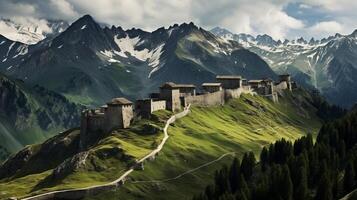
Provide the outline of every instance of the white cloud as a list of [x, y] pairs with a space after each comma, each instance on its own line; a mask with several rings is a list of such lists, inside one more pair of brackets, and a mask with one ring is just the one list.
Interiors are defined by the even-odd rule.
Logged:
[[316, 24], [309, 28], [313, 33], [319, 35], [323, 34], [336, 33], [341, 32], [343, 29], [342, 25], [339, 23], [335, 21], [323, 21], [325, 22], [320, 22]]
[[353, 0], [303, 0], [303, 3], [314, 8], [311, 12], [318, 10], [319, 13], [324, 15], [325, 18], [317, 19], [317, 22], [312, 25], [303, 31], [304, 35], [313, 36], [318, 38], [325, 37], [338, 33], [345, 34], [349, 34], [357, 28], [356, 20], [357, 18], [357, 1]]
[[95, 19], [106, 23], [123, 26], [126, 28], [130, 28], [134, 26], [150, 30], [153, 30], [161, 26], [168, 26], [174, 23], [179, 23], [192, 21], [200, 26], [211, 28], [215, 26], [223, 26], [237, 32], [242, 32], [254, 34], [261, 33], [266, 33], [271, 35], [275, 38], [282, 38], [286, 36], [290, 29], [302, 28], [304, 25], [301, 21], [290, 16], [282, 10], [287, 1], [261, 0], [256, 1], [253, 3], [248, 0], [225, 0], [217, 1], [195, 0], [123, 0], [119, 1], [115, 0], [102, 0], [100, 4], [97, 4], [92, 1], [84, 0], [68, 0], [78, 12], [83, 14], [88, 13], [94, 16]]
[[[259, 0], [254, 1], [248, 0], [177, 0], [101, 0], [98, 4], [98, 0], [19, 0], [15, 1], [9, 0], [0, 0], [0, 16], [13, 18], [16, 17], [30, 17], [38, 19], [47, 18], [63, 19], [73, 21], [82, 15], [89, 14], [93, 16], [97, 21], [112, 25], [121, 26], [125, 28], [130, 28], [134, 27], [149, 30], [153, 30], [163, 26], [167, 26], [177, 23], [188, 22], [192, 21], [196, 24], [205, 28], [212, 28], [216, 26], [221, 26], [231, 30], [237, 33], [249, 33], [254, 35], [266, 33], [277, 39], [288, 38], [297, 33], [307, 36], [312, 35], [316, 37], [320, 34], [328, 33], [333, 34], [334, 31], [339, 30], [346, 34], [356, 26], [355, 21], [356, 17], [357, 1], [353, 0]], [[313, 19], [317, 22], [309, 27], [305, 27], [308, 22], [292, 17], [284, 8], [290, 3], [300, 3], [299, 7], [304, 13], [309, 12], [315, 12], [316, 7], [330, 18]]]

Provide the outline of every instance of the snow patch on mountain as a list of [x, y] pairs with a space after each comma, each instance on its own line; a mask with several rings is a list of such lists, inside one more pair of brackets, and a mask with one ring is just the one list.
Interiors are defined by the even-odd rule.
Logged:
[[120, 53], [119, 55], [123, 57], [127, 57], [126, 53], [128, 53], [133, 57], [134, 57], [142, 61], [146, 61], [147, 59], [151, 57], [151, 55], [148, 49], [138, 50], [135, 49], [141, 39], [139, 37], [131, 38], [128, 35], [124, 38], [120, 38], [120, 39], [116, 36], [115, 35], [114, 40], [117, 45], [120, 49]]
[[20, 45], [16, 51], [18, 53], [14, 56], [12, 57], [15, 58], [22, 55], [26, 55], [28, 52], [28, 46], [26, 45], [21, 45], [21, 47]]
[[13, 42], [9, 47], [7, 52], [6, 55], [7, 57], [9, 54], [9, 53], [14, 45], [15, 45], [16, 42]]
[[160, 45], [152, 51], [151, 52], [150, 51], [151, 55], [149, 59], [149, 66], [153, 67], [157, 67], [160, 63], [160, 59], [163, 49], [163, 48], [165, 44], [164, 43]]

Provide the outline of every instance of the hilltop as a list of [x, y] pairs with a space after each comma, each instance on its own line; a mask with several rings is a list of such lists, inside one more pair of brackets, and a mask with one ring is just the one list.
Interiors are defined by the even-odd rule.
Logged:
[[[172, 181], [152, 183], [149, 180], [158, 180], [169, 179], [217, 158], [228, 152], [240, 153], [250, 150], [257, 152], [264, 146], [283, 137], [292, 140], [308, 133], [316, 134], [322, 121], [317, 115], [318, 110], [314, 96], [298, 88], [294, 93], [287, 91], [279, 98], [279, 102], [275, 103], [265, 97], [245, 95], [238, 99], [233, 99], [223, 106], [201, 107], [192, 106], [190, 114], [174, 123], [168, 130], [170, 137], [165, 146], [154, 161], [144, 163], [144, 171], [135, 171], [118, 191], [114, 193], [102, 193], [97, 198], [107, 198], [117, 196], [131, 198], [143, 197], [157, 199], [162, 195], [179, 199], [185, 195], [189, 195], [202, 189], [205, 184], [199, 184], [209, 180], [210, 175], [224, 163], [230, 162], [232, 156], [227, 154], [220, 160], [197, 171], [192, 172], [195, 176], [189, 174]], [[42, 144], [29, 146], [7, 161], [0, 169], [1, 174], [0, 189], [7, 192], [1, 194], [3, 198], [13, 196], [20, 196], [61, 189], [80, 188], [102, 183], [107, 183], [119, 176], [126, 169], [153, 149], [163, 137], [162, 129], [165, 122], [171, 114], [171, 111], [159, 110], [149, 119], [144, 119], [134, 122], [129, 129], [119, 129], [104, 135], [86, 151], [80, 151], [79, 144], [79, 129], [69, 130], [49, 140]], [[176, 193], [183, 190], [188, 194]], [[51, 156], [51, 162], [47, 161]], [[198, 183], [192, 186], [192, 182]], [[159, 197], [157, 191], [161, 191]]]

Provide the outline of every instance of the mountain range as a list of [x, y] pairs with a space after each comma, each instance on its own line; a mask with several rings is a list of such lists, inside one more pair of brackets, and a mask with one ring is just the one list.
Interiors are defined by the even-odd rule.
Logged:
[[248, 34], [235, 34], [225, 29], [217, 27], [210, 31], [228, 41], [233, 40], [238, 42], [247, 49], [257, 54], [268, 63], [271, 68], [277, 73], [290, 73], [296, 81], [303, 85], [318, 89], [332, 103], [347, 107], [353, 106], [357, 99], [357, 84], [355, 80], [357, 80], [357, 30], [348, 35], [343, 35], [339, 34], [318, 40], [312, 39], [308, 41], [302, 38], [296, 40], [286, 41], [275, 40], [270, 36], [265, 34], [254, 37]]
[[200, 84], [207, 81], [212, 81], [216, 74], [240, 74], [248, 78], [259, 78], [268, 76], [276, 79], [276, 75], [260, 57], [244, 48], [237, 42], [224, 40], [203, 29], [196, 26], [192, 23], [178, 25], [176, 24], [166, 29], [160, 28], [152, 32], [148, 32], [138, 29], [124, 30], [120, 27], [103, 27], [99, 24], [89, 15], [85, 15], [76, 21], [56, 37], [52, 39], [47, 39], [32, 45], [12, 41], [4, 37], [0, 38], [0, 71], [11, 77], [23, 80], [27, 84], [33, 85], [37, 84], [62, 94], [72, 101], [87, 105], [98, 105], [115, 96], [125, 96], [133, 100], [156, 90], [159, 85], [166, 81], [173, 81], [179, 83], [189, 83]]

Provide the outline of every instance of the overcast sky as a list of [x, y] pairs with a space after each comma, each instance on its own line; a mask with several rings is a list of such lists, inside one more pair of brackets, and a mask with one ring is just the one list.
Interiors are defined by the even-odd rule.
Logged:
[[202, 27], [208, 29], [218, 26], [225, 28], [235, 33], [247, 33], [255, 35], [265, 33], [270, 35], [276, 39], [281, 39], [285, 38], [292, 39], [301, 36], [308, 38], [312, 37], [319, 38], [333, 35], [337, 32], [344, 34], [348, 34], [357, 28], [357, 0], [302, 0], [298, 1], [290, 0], [180, 0], [0, 0], [0, 16], [3, 18], [8, 18], [25, 23], [38, 23], [45, 24], [39, 19], [62, 19], [72, 22], [82, 15], [87, 14], [92, 15], [97, 21], [126, 28], [130, 28], [135, 27], [150, 31], [163, 26], [167, 27], [172, 24], [192, 21], [197, 25]]

